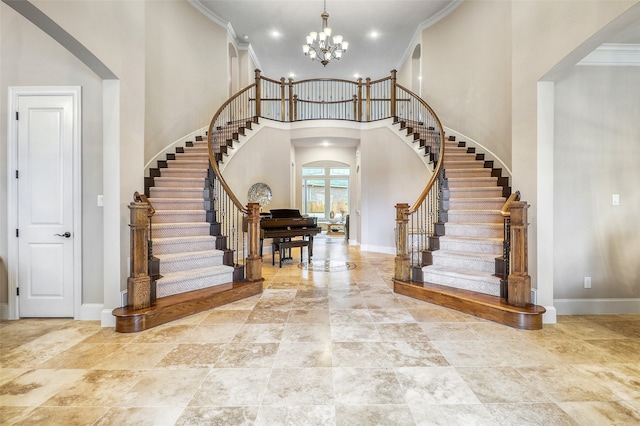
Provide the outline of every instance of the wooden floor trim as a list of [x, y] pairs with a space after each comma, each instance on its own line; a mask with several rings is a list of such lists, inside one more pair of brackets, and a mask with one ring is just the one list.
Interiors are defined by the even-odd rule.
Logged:
[[124, 333], [137, 332], [145, 330], [201, 312], [261, 293], [263, 289], [263, 280], [247, 282], [236, 282], [160, 298], [148, 308], [133, 310], [126, 307], [114, 309], [112, 313], [116, 318], [115, 331]]
[[547, 311], [544, 307], [531, 304], [524, 308], [520, 308], [509, 305], [499, 297], [427, 283], [412, 283], [394, 280], [394, 292], [456, 310], [519, 329], [532, 330], [542, 330], [542, 315]]

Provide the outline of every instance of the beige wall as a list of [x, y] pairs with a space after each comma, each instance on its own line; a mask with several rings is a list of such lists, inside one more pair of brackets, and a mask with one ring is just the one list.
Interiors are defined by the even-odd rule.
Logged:
[[[640, 101], [640, 69], [635, 67], [577, 66], [572, 71], [555, 83], [554, 206], [554, 265], [555, 299], [640, 298], [640, 236], [638, 221], [640, 209], [640, 168], [637, 163], [640, 156]], [[592, 277], [592, 289], [584, 289], [583, 279], [586, 275]], [[612, 206], [613, 193], [620, 194], [620, 206]]]
[[465, 1], [443, 20], [425, 29], [422, 34], [422, 96], [435, 110], [444, 126], [469, 136], [488, 148], [509, 167], [511, 163], [511, 31], [509, 24], [511, 15], [511, 1]]
[[542, 298], [539, 303], [552, 306], [554, 281], [537, 282], [538, 270], [546, 268], [552, 271], [553, 265], [537, 264], [537, 252], [546, 245], [553, 245], [553, 232], [549, 241], [537, 241], [538, 194], [537, 155], [539, 146], [537, 139], [538, 113], [537, 109], [538, 83], [546, 73], [600, 29], [638, 2], [634, 1], [466, 1], [443, 20], [424, 30], [422, 34], [422, 95], [432, 105], [446, 127], [467, 135], [486, 147], [513, 170], [513, 189], [521, 191], [523, 199], [529, 203], [529, 270]]
[[[3, 128], [5, 128], [7, 87], [15, 85], [79, 85], [83, 87], [83, 255], [83, 303], [104, 304], [103, 320], [111, 318], [110, 310], [119, 305], [119, 291], [125, 287], [129, 253], [128, 206], [134, 191], [142, 190], [145, 159], [181, 136], [207, 124], [216, 108], [227, 97], [226, 30], [204, 18], [188, 2], [44, 1], [31, 1], [87, 49], [116, 76], [116, 80], [102, 80], [68, 51], [4, 3], [0, 3], [2, 46], [1, 107]], [[3, 130], [0, 167], [2, 199], [0, 203], [0, 219], [6, 224], [6, 132]], [[0, 240], [0, 303], [6, 300], [6, 270], [7, 239]], [[105, 205], [101, 210], [96, 205], [96, 197], [103, 193]], [[194, 50], [184, 49], [186, 43], [195, 45]], [[210, 83], [221, 79], [225, 82], [222, 86]]]
[[197, 129], [209, 125], [211, 119], [218, 108], [227, 98], [228, 83], [227, 78], [228, 58], [226, 37], [227, 33], [225, 28], [214, 24], [200, 12], [186, 2], [166, 1], [146, 2], [146, 68], [145, 93], [146, 99], [145, 122], [145, 163], [172, 142]]

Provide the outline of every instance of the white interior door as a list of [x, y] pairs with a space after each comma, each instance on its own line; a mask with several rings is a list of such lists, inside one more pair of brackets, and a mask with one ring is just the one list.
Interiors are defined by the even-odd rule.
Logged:
[[19, 289], [19, 317], [74, 317], [75, 290], [74, 255], [75, 233], [74, 203], [75, 189], [74, 143], [79, 136], [76, 131], [75, 96], [67, 94], [22, 94], [17, 97], [17, 168], [16, 172], [17, 192], [17, 228], [16, 233], [18, 244], [17, 281]]

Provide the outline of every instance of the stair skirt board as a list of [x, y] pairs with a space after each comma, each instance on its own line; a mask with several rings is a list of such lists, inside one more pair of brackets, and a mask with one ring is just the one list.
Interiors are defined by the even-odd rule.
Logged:
[[542, 330], [542, 318], [546, 308], [536, 305], [530, 304], [523, 308], [508, 305], [504, 300], [499, 297], [427, 283], [420, 285], [394, 280], [394, 292], [455, 310], [519, 329], [528, 330]]
[[123, 333], [139, 332], [224, 305], [249, 297], [261, 294], [263, 290], [263, 280], [247, 282], [236, 282], [174, 295], [157, 299], [149, 308], [135, 310], [124, 307], [114, 309], [113, 314], [116, 319], [115, 331]]

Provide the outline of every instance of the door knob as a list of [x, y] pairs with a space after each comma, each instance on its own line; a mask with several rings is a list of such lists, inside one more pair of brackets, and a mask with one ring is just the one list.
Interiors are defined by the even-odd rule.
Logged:
[[55, 234], [53, 235], [63, 237], [65, 238], [69, 238], [71, 237], [71, 233], [67, 231], [63, 234]]

